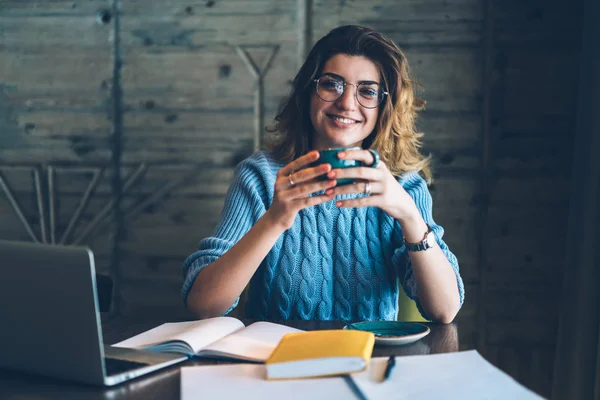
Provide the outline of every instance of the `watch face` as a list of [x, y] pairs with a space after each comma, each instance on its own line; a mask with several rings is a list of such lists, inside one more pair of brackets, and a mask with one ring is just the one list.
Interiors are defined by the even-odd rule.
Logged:
[[427, 235], [426, 239], [427, 243], [427, 248], [432, 248], [435, 242], [435, 236], [433, 232], [429, 232]]

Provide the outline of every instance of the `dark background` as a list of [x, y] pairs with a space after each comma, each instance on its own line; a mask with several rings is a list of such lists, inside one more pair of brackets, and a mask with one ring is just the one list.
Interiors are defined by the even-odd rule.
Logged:
[[[426, 147], [434, 161], [434, 217], [446, 230], [445, 240], [458, 258], [466, 288], [466, 301], [457, 318], [462, 348], [476, 347], [485, 357], [537, 392], [550, 397], [556, 369], [554, 397], [570, 398], [565, 389], [556, 388], [559, 379], [577, 381], [586, 398], [600, 387], [594, 373], [598, 358], [598, 307], [590, 309], [595, 319], [581, 308], [597, 302], [594, 289], [585, 290], [585, 285], [597, 281], [596, 228], [599, 180], [593, 149], [597, 149], [598, 79], [597, 34], [592, 15], [599, 16], [596, 1], [520, 0], [217, 0], [213, 1], [159, 0], [0, 0], [0, 238], [91, 246], [97, 256], [97, 269], [114, 280], [113, 312], [126, 315], [164, 315], [166, 319], [187, 316], [180, 297], [182, 262], [215, 227], [235, 165], [261, 145], [265, 132], [311, 45], [336, 25], [354, 23], [372, 27], [390, 36], [405, 52], [427, 105], [418, 122]], [[590, 364], [579, 374], [569, 340], [583, 325], [592, 346], [583, 348]]]

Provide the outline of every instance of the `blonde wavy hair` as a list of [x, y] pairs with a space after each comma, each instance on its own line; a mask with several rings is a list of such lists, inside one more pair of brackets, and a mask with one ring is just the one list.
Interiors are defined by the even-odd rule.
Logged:
[[287, 163], [312, 150], [311, 136], [314, 129], [310, 117], [310, 98], [315, 88], [314, 80], [320, 76], [327, 60], [337, 54], [366, 57], [374, 63], [380, 71], [383, 89], [389, 93], [379, 107], [378, 119], [373, 132], [361, 143], [364, 149], [373, 148], [379, 152], [381, 159], [396, 177], [408, 172], [419, 172], [430, 184], [432, 179], [429, 156], [425, 157], [420, 152], [422, 145], [421, 138], [423, 134], [416, 131], [415, 122], [418, 112], [426, 103], [415, 95], [416, 82], [412, 80], [407, 60], [400, 48], [387, 37], [371, 29], [355, 25], [348, 25], [335, 28], [315, 44], [293, 82], [290, 95], [275, 118], [275, 125], [266, 130], [274, 134], [267, 142], [267, 147], [280, 161]]

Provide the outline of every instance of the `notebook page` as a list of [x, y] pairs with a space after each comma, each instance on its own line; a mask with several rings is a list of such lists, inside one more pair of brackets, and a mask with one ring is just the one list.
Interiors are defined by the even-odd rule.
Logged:
[[330, 378], [272, 381], [267, 381], [265, 366], [261, 364], [234, 364], [228, 365], [185, 367], [181, 368], [181, 400], [210, 399], [234, 399], [255, 400], [273, 399], [300, 400], [312, 400], [351, 399], [355, 398], [345, 381], [341, 378]]
[[301, 332], [301, 330], [278, 324], [267, 322], [256, 322], [243, 329], [238, 330], [226, 337], [206, 347], [201, 351], [200, 355], [228, 355], [249, 360], [262, 362], [266, 360], [285, 334], [290, 333]]
[[229, 317], [217, 317], [203, 320], [174, 323], [166, 323], [121, 342], [114, 345], [115, 347], [138, 348], [145, 348], [168, 341], [176, 340], [180, 340], [188, 343], [195, 353], [210, 344], [240, 329], [244, 328], [244, 324], [237, 319]]
[[406, 399], [433, 400], [445, 399], [478, 400], [484, 398], [488, 400], [538, 400], [543, 398], [523, 386], [483, 358], [476, 350], [462, 352], [431, 355], [396, 357], [396, 364], [388, 380], [381, 382], [386, 366], [387, 358], [373, 358], [368, 371], [352, 375], [355, 382], [369, 399], [381, 398], [402, 400]]

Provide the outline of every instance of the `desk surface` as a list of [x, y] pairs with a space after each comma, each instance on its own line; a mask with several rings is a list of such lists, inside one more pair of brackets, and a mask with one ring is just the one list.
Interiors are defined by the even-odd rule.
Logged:
[[[0, 395], [1, 399], [26, 400], [59, 399], [63, 400], [76, 399], [104, 399], [108, 400], [129, 399], [161, 400], [180, 399], [180, 379], [179, 368], [183, 366], [215, 364], [228, 362], [209, 360], [190, 360], [183, 363], [145, 376], [112, 388], [103, 388], [71, 383], [15, 372], [0, 370]], [[458, 351], [459, 347], [457, 328], [456, 324], [447, 325], [429, 324], [431, 333], [419, 341], [409, 345], [396, 347], [374, 347], [373, 356], [432, 354]], [[142, 321], [119, 317], [103, 316], [103, 334], [106, 343], [115, 343], [165, 322], [166, 321]], [[340, 321], [273, 321], [305, 330], [336, 329], [344, 327], [345, 323]], [[248, 323], [253, 321], [243, 321]]]

